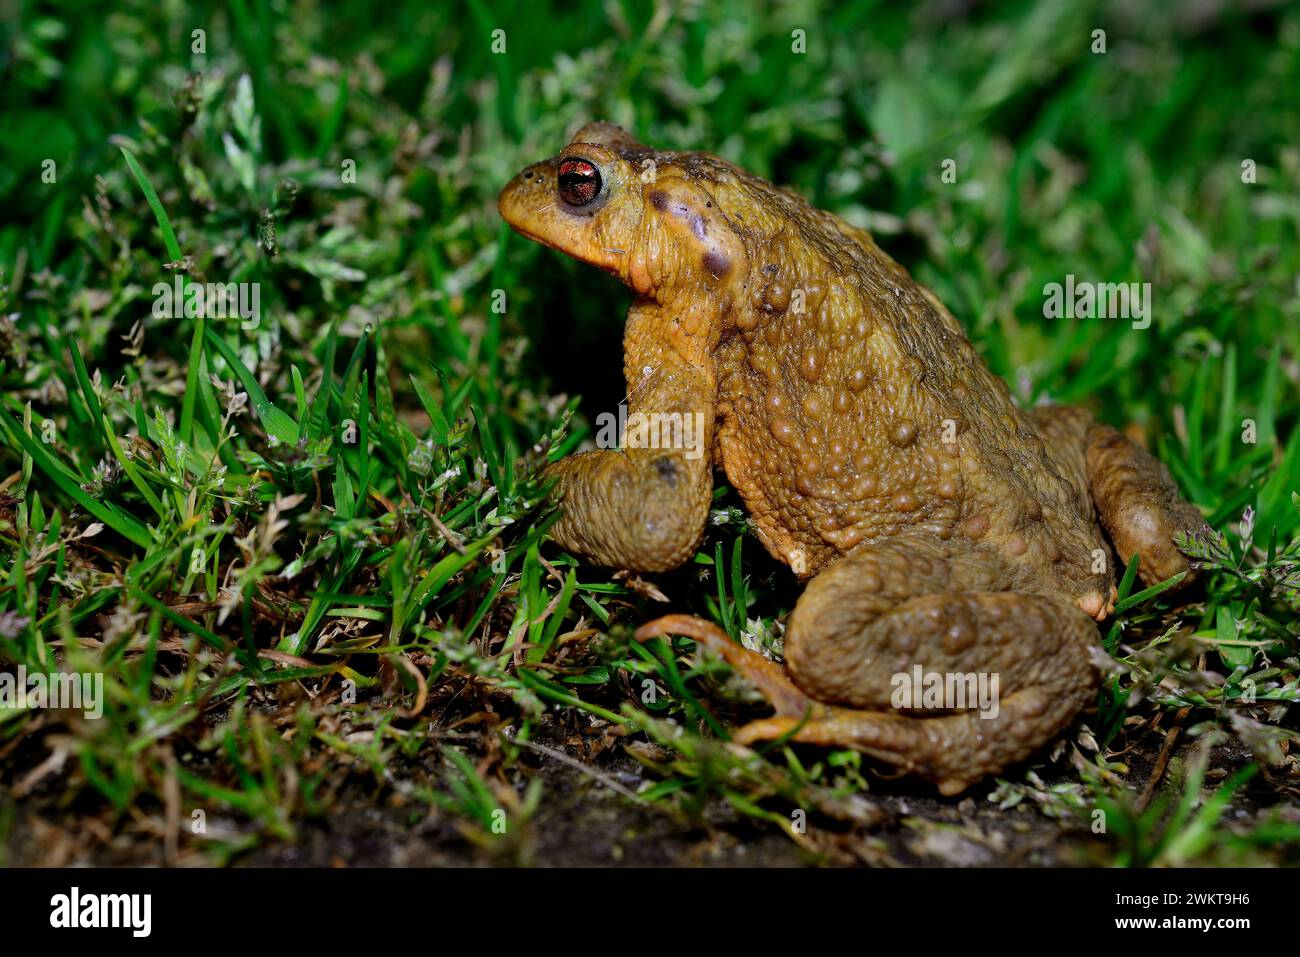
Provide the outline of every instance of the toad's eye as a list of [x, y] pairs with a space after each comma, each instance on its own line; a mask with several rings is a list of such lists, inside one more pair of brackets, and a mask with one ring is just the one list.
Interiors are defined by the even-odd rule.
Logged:
[[597, 168], [590, 161], [575, 158], [563, 161], [559, 167], [558, 178], [558, 190], [562, 199], [571, 206], [585, 206], [597, 197], [602, 187], [602, 178]]

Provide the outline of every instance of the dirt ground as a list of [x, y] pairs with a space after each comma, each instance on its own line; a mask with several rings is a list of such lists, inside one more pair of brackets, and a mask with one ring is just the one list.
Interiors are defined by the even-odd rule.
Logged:
[[[858, 815], [869, 823], [846, 825], [813, 813], [798, 843], [775, 826], [740, 813], [721, 800], [705, 801], [692, 815], [670, 800], [648, 804], [606, 786], [610, 780], [632, 793], [647, 780], [647, 769], [618, 749], [610, 749], [593, 765], [604, 780], [548, 754], [529, 753], [519, 779], [540, 776], [544, 789], [536, 813], [512, 833], [475, 842], [452, 816], [389, 789], [376, 789], [356, 774], [334, 794], [329, 813], [299, 821], [295, 840], [247, 840], [247, 849], [230, 857], [233, 866], [391, 867], [430, 866], [696, 866], [707, 867], [890, 866], [1083, 866], [1109, 863], [1114, 853], [1111, 835], [1094, 835], [1084, 823], [1053, 821], [1028, 801], [1004, 810], [989, 800], [988, 785], [958, 799], [941, 799], [914, 782], [876, 780]], [[19, 803], [0, 805], [6, 861], [10, 866], [87, 865], [163, 865], [167, 854], [157, 819], [139, 813], [115, 819], [104, 808], [78, 804], [62, 808], [58, 788], [50, 787]], [[1227, 825], [1266, 814], [1267, 787], [1242, 789], [1223, 818]], [[1155, 755], [1132, 752], [1126, 756], [1136, 788], [1143, 786]], [[182, 841], [173, 861], [184, 866], [219, 862]], [[242, 827], [235, 818], [213, 820], [210, 828], [235, 845]], [[1214, 754], [1210, 768], [1234, 767], [1247, 756], [1224, 746]], [[1184, 745], [1174, 756], [1174, 765], [1192, 749]]]

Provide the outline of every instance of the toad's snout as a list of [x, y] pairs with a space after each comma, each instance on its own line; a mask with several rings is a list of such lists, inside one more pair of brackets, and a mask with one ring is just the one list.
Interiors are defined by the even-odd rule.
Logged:
[[528, 166], [518, 173], [502, 190], [498, 198], [498, 209], [503, 219], [514, 228], [527, 233], [531, 221], [542, 213], [553, 200], [556, 180], [555, 165], [553, 161], [546, 161]]

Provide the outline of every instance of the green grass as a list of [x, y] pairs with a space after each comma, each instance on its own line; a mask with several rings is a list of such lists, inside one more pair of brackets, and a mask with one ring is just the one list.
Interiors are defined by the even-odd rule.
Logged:
[[[1190, 605], [1126, 582], [1104, 639], [1116, 665], [1078, 739], [997, 785], [999, 804], [1035, 806], [1086, 842], [1095, 810], [1110, 822], [1097, 859], [1122, 865], [1296, 859], [1294, 724], [1286, 709], [1299, 698], [1300, 276], [1300, 11], [1197, 18], [1198, 6], [1138, 14], [1127, 5], [1021, 1], [951, 19], [942, 6], [717, 4], [659, 15], [628, 3], [565, 4], [541, 16], [526, 5], [299, 4], [241, 0], [228, 6], [75, 3], [56, 14], [35, 3], [5, 27], [0, 82], [0, 592], [0, 662], [104, 673], [106, 717], [0, 710], [0, 776], [56, 813], [94, 816], [168, 859], [225, 860], [301, 832], [366, 790], [446, 818], [468, 842], [526, 860], [529, 828], [552, 795], [528, 744], [612, 734], [653, 783], [640, 798], [701, 822], [718, 802], [820, 854], [817, 827], [871, 827], [879, 782], [857, 754], [767, 746], [757, 758], [725, 747], [726, 728], [753, 712], [751, 696], [685, 641], [638, 646], [630, 630], [667, 606], [711, 616], [734, 637], [773, 648], [798, 589], [750, 534], [735, 493], [721, 486], [707, 537], [693, 563], [652, 583], [581, 564], [553, 546], [539, 466], [591, 438], [590, 420], [621, 398], [619, 339], [628, 293], [609, 279], [512, 235], [495, 215], [495, 193], [525, 163], [552, 154], [583, 121], [608, 117], [661, 146], [713, 150], [866, 227], [949, 305], [1018, 400], [1079, 403], [1142, 434], [1223, 537], [1189, 544], [1208, 570]], [[1065, 278], [1153, 283], [1154, 322], [1044, 319], [1042, 287]], [[153, 286], [182, 282], [258, 282], [262, 321], [154, 317]], [[1174, 724], [1184, 745], [1152, 800], [1139, 807], [1146, 767], [1126, 765], [1129, 746], [1157, 751]], [[791, 53], [793, 30], [806, 31], [807, 54]], [[1107, 53], [1091, 52], [1095, 28], [1107, 30]], [[0, 831], [17, 811], [0, 798]]]

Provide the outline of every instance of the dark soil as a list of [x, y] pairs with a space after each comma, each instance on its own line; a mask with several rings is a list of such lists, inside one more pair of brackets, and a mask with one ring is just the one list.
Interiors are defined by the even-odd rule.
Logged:
[[[235, 866], [336, 866], [369, 867], [526, 865], [539, 866], [708, 866], [777, 867], [818, 865], [919, 866], [1081, 866], [1106, 862], [1114, 855], [1110, 837], [1091, 834], [1084, 818], [1062, 824], [1026, 802], [1005, 810], [988, 800], [989, 786], [957, 799], [940, 799], [908, 781], [875, 781], [868, 797], [876, 824], [847, 826], [812, 813], [801, 846], [778, 828], [744, 815], [717, 798], [689, 811], [689, 801], [644, 803], [616, 791], [590, 775], [548, 755], [530, 753], [518, 778], [540, 774], [544, 786], [537, 812], [513, 833], [475, 843], [458, 824], [457, 818], [354, 775], [333, 795], [328, 813], [307, 818], [297, 825], [295, 841], [248, 839], [249, 849], [230, 858]], [[166, 855], [159, 835], [161, 816], [126, 815], [116, 821], [104, 808], [63, 806], [58, 790], [49, 788], [20, 803], [0, 804], [6, 863], [18, 866], [69, 865], [161, 865]], [[633, 792], [646, 780], [646, 769], [618, 749], [610, 749], [593, 763], [602, 775]], [[1263, 813], [1276, 794], [1266, 786], [1239, 792], [1224, 821], [1247, 821]], [[1144, 783], [1155, 759], [1155, 749], [1126, 753], [1132, 781]], [[1222, 777], [1221, 768], [1236, 766], [1248, 756], [1225, 746], [1214, 754], [1209, 778]], [[213, 864], [211, 855], [181, 839], [176, 864]], [[233, 818], [209, 821], [228, 840], [239, 835], [241, 823]], [[1170, 765], [1179, 767], [1192, 748], [1178, 748]]]

